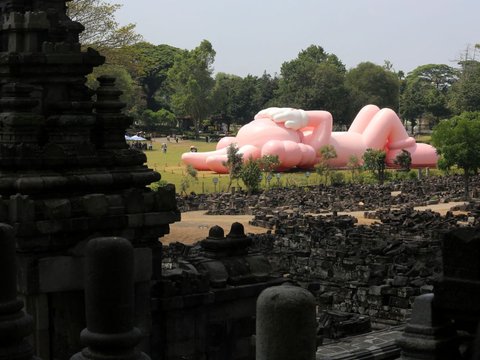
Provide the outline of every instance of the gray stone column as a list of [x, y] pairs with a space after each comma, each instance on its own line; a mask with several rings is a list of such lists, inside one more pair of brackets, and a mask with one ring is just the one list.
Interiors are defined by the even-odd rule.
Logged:
[[280, 286], [270, 287], [261, 293], [257, 301], [256, 340], [256, 360], [315, 360], [316, 346], [316, 329], [315, 300], [312, 294], [303, 288], [287, 283]]
[[133, 325], [134, 313], [134, 286], [133, 247], [126, 239], [114, 237], [106, 237], [92, 239], [87, 245], [85, 271], [85, 297], [87, 328], [82, 331], [81, 336], [82, 343], [87, 346], [82, 352], [74, 355], [71, 360], [102, 360], [106, 359], [139, 360], [149, 359], [149, 357], [136, 349], [141, 339], [140, 331]]
[[15, 240], [12, 227], [5, 224], [0, 224], [0, 360], [28, 360], [39, 359], [33, 356], [33, 349], [30, 344], [26, 341], [26, 337], [32, 334], [33, 326], [33, 322], [30, 316], [26, 315], [22, 310], [23, 306], [23, 302], [17, 299], [16, 266], [16, 261]]

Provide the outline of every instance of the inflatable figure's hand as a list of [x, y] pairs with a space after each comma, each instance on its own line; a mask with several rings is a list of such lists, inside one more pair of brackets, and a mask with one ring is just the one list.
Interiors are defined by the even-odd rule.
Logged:
[[285, 127], [297, 130], [304, 127], [308, 125], [308, 116], [306, 111], [298, 109], [288, 108], [282, 108], [272, 107], [260, 111], [255, 117], [255, 119], [265, 118], [269, 118], [275, 122], [280, 123], [284, 123]]

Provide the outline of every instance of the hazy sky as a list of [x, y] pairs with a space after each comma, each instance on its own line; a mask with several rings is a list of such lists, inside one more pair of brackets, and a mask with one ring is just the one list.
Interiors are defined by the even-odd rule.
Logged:
[[214, 67], [215, 72], [223, 72], [244, 76], [248, 74], [260, 75], [265, 71], [270, 74], [280, 73], [281, 64], [296, 58], [299, 52], [312, 44], [322, 46], [326, 52], [336, 54], [348, 68], [355, 67], [359, 62], [370, 61], [381, 65], [388, 59], [396, 70], [410, 71], [421, 64], [440, 63], [454, 66], [468, 47], [480, 42], [480, 0], [251, 0], [108, 0], [123, 5], [117, 14], [117, 20], [122, 24], [133, 22], [137, 25], [137, 32], [143, 35], [145, 40], [154, 44], [166, 44], [184, 49], [193, 49], [204, 39], [211, 42], [216, 52]]

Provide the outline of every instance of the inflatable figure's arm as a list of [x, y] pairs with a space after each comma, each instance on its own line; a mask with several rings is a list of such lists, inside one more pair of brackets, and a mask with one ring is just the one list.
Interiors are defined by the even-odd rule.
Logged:
[[333, 118], [331, 114], [327, 111], [317, 110], [307, 111], [308, 121], [308, 126], [312, 131], [304, 131], [304, 137], [303, 142], [310, 145], [317, 150], [323, 146], [330, 143], [331, 135], [332, 137], [333, 122]]
[[284, 126], [291, 129], [298, 130], [307, 126], [309, 121], [308, 116], [306, 111], [300, 109], [286, 108], [282, 108], [272, 107], [260, 111], [255, 117], [255, 119], [264, 118], [269, 118], [277, 123], [284, 123]]
[[272, 108], [268, 108], [261, 111], [255, 116], [255, 119], [262, 118], [269, 118], [278, 123], [284, 122], [284, 127], [302, 131], [304, 136], [303, 142], [312, 146], [316, 149], [318, 149], [322, 146], [329, 143], [332, 132], [333, 124], [333, 119], [331, 114], [327, 111], [318, 110], [308, 111], [290, 108]]

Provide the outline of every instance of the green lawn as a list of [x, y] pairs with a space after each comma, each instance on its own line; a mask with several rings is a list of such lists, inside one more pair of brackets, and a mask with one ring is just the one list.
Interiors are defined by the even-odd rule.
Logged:
[[[163, 180], [176, 186], [177, 192], [179, 191], [182, 178], [186, 175], [186, 166], [181, 161], [181, 154], [189, 151], [192, 145], [197, 147], [198, 151], [208, 151], [215, 150], [216, 143], [207, 143], [203, 141], [181, 140], [177, 143], [173, 141], [167, 142], [167, 151], [165, 155], [161, 149], [161, 142], [157, 140], [153, 144], [153, 151], [145, 151], [147, 158], [147, 163], [149, 167], [159, 172]], [[219, 182], [217, 185], [217, 190], [225, 187], [228, 182], [228, 175], [219, 175], [212, 172], [207, 172], [203, 171], [198, 173], [198, 181], [192, 184], [188, 191], [203, 192], [213, 192], [215, 189], [212, 180], [213, 176], [219, 178]]]
[[[153, 143], [153, 150], [149, 151], [145, 151], [147, 158], [147, 165], [161, 174], [162, 180], [175, 185], [177, 192], [180, 192], [182, 178], [186, 176], [186, 167], [181, 161], [181, 154], [190, 150], [190, 146], [196, 146], [199, 151], [210, 151], [215, 149], [216, 143], [207, 143], [203, 141], [181, 140], [177, 143], [172, 141], [167, 143], [167, 152], [165, 155], [161, 150], [161, 141], [158, 140]], [[226, 190], [229, 180], [228, 174], [219, 174], [209, 171], [199, 171], [196, 182], [192, 180], [187, 192], [205, 193], [222, 192]], [[275, 186], [301, 186], [319, 184], [325, 182], [324, 177], [319, 175], [313, 171], [308, 172], [308, 177], [306, 176], [307, 172], [299, 171], [295, 171], [287, 173], [282, 173], [279, 178], [275, 177], [268, 184], [265, 179], [262, 182], [262, 187]], [[335, 173], [341, 173], [345, 181], [351, 181], [351, 172], [347, 170], [339, 170]], [[372, 176], [369, 172], [363, 172], [361, 181], [371, 182], [375, 182]], [[392, 178], [400, 174], [394, 170], [388, 170]], [[429, 172], [433, 175], [438, 175], [441, 171], [433, 169]], [[238, 184], [234, 181], [233, 186], [238, 186], [245, 188], [242, 182]], [[213, 181], [214, 177], [218, 179], [216, 186]], [[355, 175], [357, 176], [355, 181], [359, 181], [359, 175]]]
[[[203, 141], [181, 140], [177, 143], [172, 141], [167, 143], [167, 152], [165, 155], [161, 150], [161, 141], [158, 140], [153, 143], [153, 151], [145, 151], [147, 158], [147, 163], [149, 167], [157, 171], [161, 174], [163, 180], [176, 186], [177, 192], [179, 192], [181, 180], [186, 174], [186, 167], [181, 161], [181, 154], [188, 151], [192, 145], [197, 147], [198, 151], [208, 151], [215, 150], [216, 143], [207, 143]], [[201, 193], [205, 192], [210, 193], [216, 191], [220, 192], [225, 191], [228, 185], [228, 175], [224, 174], [219, 174], [209, 171], [198, 171], [198, 182], [193, 182], [188, 191], [193, 191], [197, 193]], [[275, 178], [271, 179], [270, 185], [296, 185], [298, 186], [317, 183], [321, 179], [316, 173], [311, 173], [308, 179], [303, 172], [294, 172], [296, 173], [281, 174], [279, 179]], [[218, 182], [215, 187], [213, 182], [213, 178], [217, 178]], [[232, 186], [237, 186], [236, 181]], [[265, 180], [261, 183], [265, 186]], [[241, 181], [239, 185], [243, 187]]]

